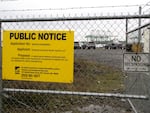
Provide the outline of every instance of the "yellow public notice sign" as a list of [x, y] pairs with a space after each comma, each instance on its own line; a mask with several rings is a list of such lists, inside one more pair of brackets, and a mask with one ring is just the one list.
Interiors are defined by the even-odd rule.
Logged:
[[63, 31], [48, 30], [44, 31], [40, 30], [5, 30], [7, 31], [3, 31], [3, 37], [2, 58], [2, 76], [3, 80], [19, 80], [32, 81], [51, 82], [68, 83], [72, 83], [73, 81], [73, 72], [74, 68], [73, 64], [74, 60], [74, 31]]

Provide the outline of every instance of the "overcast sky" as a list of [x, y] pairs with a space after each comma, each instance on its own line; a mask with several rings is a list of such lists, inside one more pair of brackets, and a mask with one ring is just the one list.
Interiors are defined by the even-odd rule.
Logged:
[[106, 6], [110, 6], [127, 5], [136, 5], [145, 4], [149, 2], [150, 0], [8, 0], [10, 1], [6, 0], [1, 0], [0, 4], [0, 8], [1, 10], [10, 9], [10, 10], [13, 9], [37, 9], [54, 8], [64, 8], [81, 7], [89, 7]]
[[[150, 3], [150, 0], [1, 0], [0, 3], [0, 18], [5, 18], [3, 19], [10, 18], [15, 18], [30, 17], [32, 18], [37, 16], [35, 15], [39, 15], [36, 17], [42, 17], [41, 15], [45, 15], [43, 17], [52, 16], [53, 17], [60, 17], [65, 15], [66, 16], [71, 16], [71, 15], [75, 16], [79, 14], [79, 17], [81, 17], [81, 14], [86, 16], [90, 14], [91, 17], [91, 14], [95, 15], [95, 14], [99, 15], [99, 14], [103, 13], [102, 15], [106, 13], [106, 15], [111, 14], [111, 13], [116, 15], [117, 14], [122, 14], [119, 12], [127, 12], [127, 14], [131, 12], [135, 12], [138, 13], [138, 7], [131, 9], [133, 8], [125, 7], [120, 9], [116, 9], [113, 7], [113, 9], [109, 7], [105, 9], [101, 8], [102, 9], [96, 9], [98, 8], [91, 9], [85, 8], [85, 9], [81, 11], [82, 10], [78, 7], [91, 7], [110, 6], [114, 6], [131, 5], [143, 5], [149, 3]], [[76, 8], [78, 9], [60, 10], [43, 10], [26, 10], [29, 9], [58, 9], [63, 8]], [[76, 37], [84, 37], [86, 34], [80, 35], [82, 34], [76, 34]], [[125, 30], [122, 35], [121, 33], [119, 37], [125, 37], [124, 34]], [[87, 30], [91, 31], [93, 29], [97, 29], [95, 28], [91, 28]], [[12, 10], [22, 10], [20, 11], [10, 11]], [[115, 35], [117, 34], [113, 34], [111, 35]], [[16, 25], [15, 25], [16, 27], [18, 26]], [[9, 29], [11, 29], [10, 26]], [[72, 26], [75, 27], [77, 26]], [[29, 29], [31, 28], [26, 28]]]
[[[134, 7], [127, 7], [119, 8], [121, 7], [114, 8], [114, 7], [96, 9], [97, 8], [92, 9], [88, 9], [86, 8], [81, 10], [79, 7], [92, 7], [109, 6], [113, 6], [132, 5], [137, 5], [146, 4], [150, 2], [150, 0], [112, 0], [114, 1], [110, 0], [0, 0], [0, 17], [3, 18], [15, 18], [18, 16], [28, 17], [31, 15], [37, 16], [38, 15], [42, 16], [43, 15], [50, 15], [50, 13], [53, 17], [57, 17], [57, 15], [62, 16], [65, 14], [65, 16], [71, 15], [75, 15], [77, 14], [85, 16], [90, 14], [91, 16], [96, 14], [97, 15], [101, 15], [116, 14], [120, 15], [121, 14], [129, 14], [129, 13], [133, 14], [138, 13], [138, 6]], [[64, 10], [48, 10], [51, 9], [59, 9], [62, 8], [76, 8], [78, 9]], [[17, 11], [13, 11], [15, 10], [19, 10], [19, 12]], [[49, 9], [47, 10], [42, 10], [44, 9]], [[32, 10], [32, 9], [36, 9], [37, 10]]]

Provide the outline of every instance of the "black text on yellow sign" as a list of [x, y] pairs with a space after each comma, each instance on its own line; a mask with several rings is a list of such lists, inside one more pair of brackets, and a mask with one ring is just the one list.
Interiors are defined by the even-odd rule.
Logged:
[[56, 33], [52, 32], [38, 33], [33, 32], [31, 33], [23, 32], [13, 33], [15, 32], [10, 32], [10, 39], [13, 40], [67, 40], [67, 33], [65, 32], [59, 33], [61, 32]]
[[3, 42], [2, 65], [2, 78], [5, 80], [17, 80], [34, 81], [51, 82], [68, 83], [72, 83], [73, 81], [73, 73], [74, 51], [73, 47], [74, 41], [74, 32], [72, 31], [53, 31], [47, 30], [49, 31], [25, 30], [13, 30], [9, 31], [3, 31]]

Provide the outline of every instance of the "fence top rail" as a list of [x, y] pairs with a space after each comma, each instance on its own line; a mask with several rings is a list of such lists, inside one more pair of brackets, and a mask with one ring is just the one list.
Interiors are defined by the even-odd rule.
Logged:
[[149, 14], [146, 14], [142, 15], [126, 15], [116, 16], [118, 15], [110, 16], [88, 16], [84, 17], [86, 16], [82, 17], [60, 17], [56, 18], [58, 17], [54, 18], [53, 17], [51, 18], [28, 18], [16, 19], [18, 18], [14, 19], [0, 19], [0, 22], [25, 22], [40, 21], [67, 21], [82, 20], [97, 20], [112, 19], [131, 19], [146, 18], [150, 18], [150, 15]]

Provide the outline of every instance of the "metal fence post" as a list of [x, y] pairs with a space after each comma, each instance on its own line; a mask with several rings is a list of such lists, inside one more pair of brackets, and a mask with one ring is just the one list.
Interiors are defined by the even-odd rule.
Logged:
[[126, 29], [126, 46], [128, 42], [128, 33], [127, 35], [128, 29], [128, 19], [126, 19], [126, 27], [125, 25]]
[[[138, 32], [138, 42], [140, 45], [141, 37], [141, 29], [139, 29]], [[142, 11], [141, 5], [139, 8], [139, 15], [141, 15]], [[139, 18], [139, 28], [141, 25], [141, 18]]]
[[[1, 69], [0, 78], [0, 113], [2, 113], [2, 64], [0, 64], [1, 68], [0, 66]], [[1, 35], [1, 21], [0, 24], [0, 42], [1, 40], [0, 45], [1, 48], [0, 49], [2, 49], [1, 42], [2, 44]], [[0, 51], [0, 55], [2, 56], [2, 51]]]

